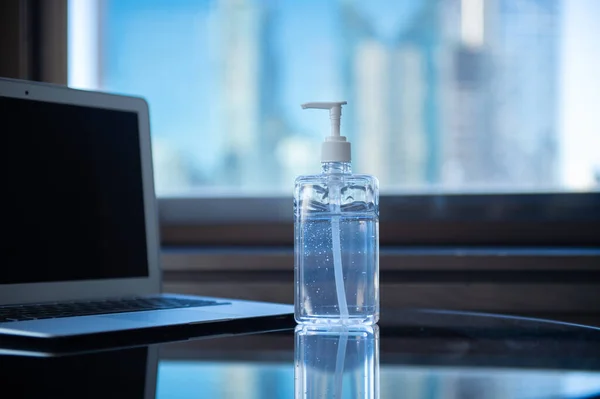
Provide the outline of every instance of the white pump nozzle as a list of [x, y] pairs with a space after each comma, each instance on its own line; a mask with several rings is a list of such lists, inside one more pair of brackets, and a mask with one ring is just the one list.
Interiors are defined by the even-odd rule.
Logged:
[[341, 102], [310, 102], [301, 105], [303, 109], [327, 109], [330, 111], [331, 129], [331, 133], [322, 144], [322, 162], [351, 162], [351, 144], [347, 141], [345, 136], [341, 136], [340, 131], [341, 110], [342, 106], [347, 104], [346, 100]]

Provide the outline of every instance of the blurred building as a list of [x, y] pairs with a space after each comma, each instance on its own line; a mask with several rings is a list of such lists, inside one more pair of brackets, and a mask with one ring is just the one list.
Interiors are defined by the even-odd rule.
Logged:
[[427, 186], [462, 189], [534, 188], [551, 186], [557, 183], [557, 114], [559, 9], [557, 0], [424, 0], [407, 25], [398, 28], [397, 40], [390, 43], [374, 34], [373, 23], [360, 10], [357, 1], [339, 0], [343, 43], [341, 66], [347, 98], [353, 106], [351, 135], [358, 145], [355, 155], [360, 170], [375, 174], [389, 188], [423, 188]]
[[492, 125], [494, 134], [498, 141], [493, 155], [496, 165], [496, 174], [491, 176], [499, 182], [510, 186], [513, 190], [521, 186], [544, 187], [558, 184], [558, 81], [560, 20], [559, 0], [495, 0], [485, 2], [488, 31], [485, 42], [489, 50], [493, 79], [489, 90], [494, 112]]
[[444, 93], [442, 104], [444, 108], [441, 144], [440, 182], [443, 186], [453, 188], [462, 188], [466, 186], [477, 188], [498, 182], [493, 177], [497, 168], [495, 161], [491, 155], [495, 144], [496, 132], [491, 122], [494, 110], [491, 101], [492, 92], [489, 85], [494, 78], [488, 51], [485, 45], [486, 37], [485, 12], [486, 2], [482, 0], [463, 1], [455, 0], [445, 3], [445, 7], [438, 15], [439, 23], [442, 28], [442, 41], [445, 70], [440, 72]]
[[353, 158], [354, 170], [375, 175], [379, 178], [381, 184], [387, 185], [391, 182], [392, 170], [391, 166], [394, 160], [393, 154], [385, 149], [390, 148], [390, 139], [392, 103], [390, 84], [392, 79], [390, 65], [393, 55], [387, 43], [376, 36], [371, 21], [362, 13], [356, 1], [350, 0], [339, 0], [339, 14], [341, 31], [340, 40], [341, 55], [340, 64], [344, 97], [350, 103], [345, 107], [344, 130], [353, 145]]
[[280, 85], [274, 42], [277, 36], [274, 27], [276, 14], [268, 2], [251, 0], [219, 0], [217, 7], [218, 20], [217, 49], [219, 88], [215, 94], [220, 114], [220, 133], [223, 137], [223, 163], [219, 180], [235, 187], [248, 189], [259, 187], [266, 182], [271, 185], [279, 183], [280, 166], [275, 153], [278, 142], [287, 135], [287, 127], [281, 118], [279, 93]]
[[394, 60], [392, 66], [392, 81], [390, 86], [393, 92], [391, 132], [390, 142], [395, 162], [390, 165], [393, 175], [392, 184], [396, 187], [417, 187], [439, 183], [440, 179], [441, 146], [442, 142], [441, 134], [442, 116], [446, 103], [443, 101], [444, 75], [447, 71], [447, 64], [444, 60], [443, 54], [445, 39], [442, 27], [439, 23], [443, 5], [441, 0], [422, 1], [422, 6], [415, 14], [406, 27], [399, 29], [398, 38], [393, 44]]

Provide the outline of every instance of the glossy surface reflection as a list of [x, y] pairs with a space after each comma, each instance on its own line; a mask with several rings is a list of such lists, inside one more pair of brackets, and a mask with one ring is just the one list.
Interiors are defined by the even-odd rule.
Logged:
[[485, 314], [423, 311], [388, 312], [380, 329], [358, 331], [306, 330], [301, 329], [205, 338], [51, 357], [41, 357], [37, 352], [8, 350], [0, 338], [0, 368], [1, 398], [65, 398], [252, 399], [332, 398], [475, 399], [585, 399], [600, 398], [600, 329], [563, 323]]
[[0, 350], [0, 383], [2, 387], [1, 398], [59, 398], [64, 399], [75, 398], [98, 399], [121, 398], [151, 399], [156, 397], [157, 371], [159, 346], [149, 346], [119, 350], [49, 358], [13, 355], [3, 356]]
[[333, 329], [327, 329], [303, 326], [298, 326], [295, 331], [295, 399], [307, 399], [326, 398], [379, 399], [379, 327], [375, 326], [359, 326], [348, 328], [340, 327]]

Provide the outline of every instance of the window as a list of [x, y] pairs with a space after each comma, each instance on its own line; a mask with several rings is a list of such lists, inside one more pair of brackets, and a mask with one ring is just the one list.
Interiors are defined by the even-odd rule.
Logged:
[[144, 96], [150, 102], [156, 184], [165, 241], [180, 244], [291, 244], [291, 192], [295, 175], [319, 172], [319, 146], [328, 128], [327, 114], [300, 110], [300, 103], [313, 100], [348, 100], [341, 127], [353, 144], [354, 171], [375, 174], [380, 179], [382, 196], [382, 244], [541, 244], [598, 245], [600, 170], [600, 116], [596, 109], [600, 101], [600, 54], [593, 39], [599, 36], [600, 5], [594, 0], [381, 0], [283, 1], [261, 0], [69, 0], [69, 85]]
[[319, 171], [318, 149], [329, 124], [325, 114], [301, 110], [299, 104], [308, 100], [348, 99], [342, 128], [353, 144], [354, 170], [378, 175], [383, 193], [421, 192], [500, 192], [597, 190], [600, 183], [600, 118], [595, 110], [600, 101], [600, 54], [593, 39], [599, 36], [600, 7], [595, 0], [544, 0], [358, 1], [180, 0], [91, 0], [70, 2], [70, 85], [145, 96], [151, 105], [158, 196], [288, 194], [295, 175]]
[[300, 103], [313, 100], [347, 100], [342, 129], [354, 145], [354, 171], [377, 174], [381, 181], [381, 259], [382, 307], [410, 306], [476, 310], [555, 317], [559, 311], [563, 320], [595, 324], [600, 310], [597, 299], [600, 279], [600, 112], [599, 52], [594, 41], [599, 33], [600, 2], [593, 0], [396, 0], [68, 0], [27, 3], [28, 7], [14, 7], [22, 1], [0, 2], [7, 32], [0, 69], [10, 76], [63, 83], [68, 58], [68, 83], [74, 87], [145, 96], [150, 104], [166, 291], [281, 302], [292, 302], [292, 183], [295, 176], [319, 171], [318, 150], [329, 121], [323, 113], [300, 110]]

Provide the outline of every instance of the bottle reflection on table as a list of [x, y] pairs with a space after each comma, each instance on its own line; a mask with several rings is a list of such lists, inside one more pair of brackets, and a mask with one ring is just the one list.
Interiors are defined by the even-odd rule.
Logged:
[[340, 399], [344, 398], [361, 399], [379, 399], [379, 329], [377, 325], [328, 328], [298, 325], [295, 331], [295, 399]]

